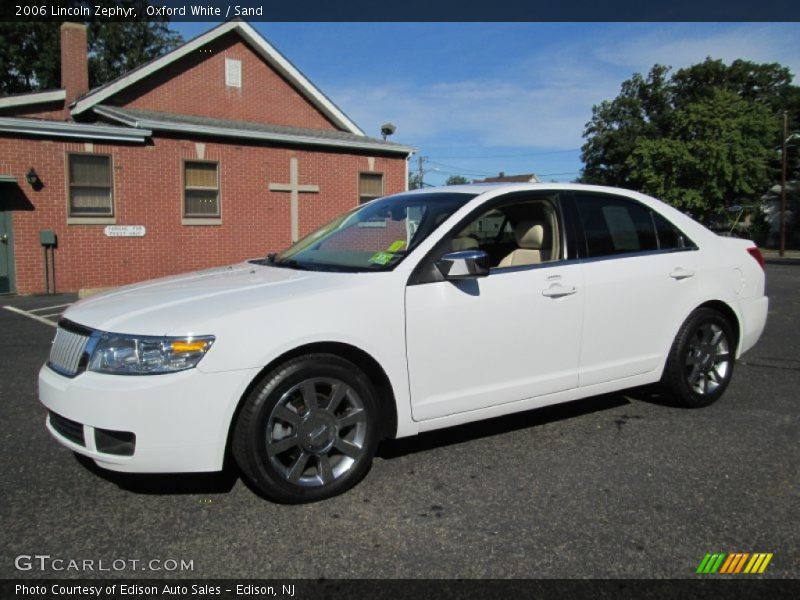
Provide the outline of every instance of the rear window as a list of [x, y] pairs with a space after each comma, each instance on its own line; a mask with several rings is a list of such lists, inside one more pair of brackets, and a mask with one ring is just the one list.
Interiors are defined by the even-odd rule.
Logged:
[[586, 238], [586, 253], [588, 257], [595, 257], [643, 251], [658, 250], [658, 245], [655, 226], [650, 214], [650, 209], [636, 202], [613, 197], [597, 196], [592, 197], [579, 196], [575, 198], [579, 216]]
[[590, 258], [621, 254], [663, 250], [677, 250], [695, 247], [694, 243], [679, 229], [664, 217], [646, 206], [633, 200], [603, 195], [580, 195], [575, 197], [575, 201], [579, 217], [585, 236], [586, 247], [585, 256]]

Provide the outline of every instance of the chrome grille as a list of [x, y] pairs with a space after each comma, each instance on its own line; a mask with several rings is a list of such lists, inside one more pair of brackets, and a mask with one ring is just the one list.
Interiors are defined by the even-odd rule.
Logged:
[[66, 330], [59, 325], [52, 346], [49, 358], [48, 365], [55, 370], [63, 374], [71, 377], [76, 375], [81, 369], [81, 359], [90, 337]]

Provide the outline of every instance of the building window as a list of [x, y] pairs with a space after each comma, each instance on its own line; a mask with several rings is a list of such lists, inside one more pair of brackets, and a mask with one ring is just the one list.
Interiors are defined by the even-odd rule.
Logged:
[[220, 216], [219, 197], [218, 163], [214, 162], [185, 161], [184, 166], [184, 216], [191, 218], [215, 218]]
[[69, 190], [69, 216], [74, 217], [108, 217], [113, 216], [113, 191], [111, 161], [111, 157], [106, 155], [80, 154], [70, 154], [68, 158]]
[[383, 174], [379, 173], [359, 173], [359, 205], [369, 201], [370, 201], [383, 195]]
[[242, 88], [241, 67], [241, 60], [229, 59], [225, 58], [225, 84], [229, 87]]

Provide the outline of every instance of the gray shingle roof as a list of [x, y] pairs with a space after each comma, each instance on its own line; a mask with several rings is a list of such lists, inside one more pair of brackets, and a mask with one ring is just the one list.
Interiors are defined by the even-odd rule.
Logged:
[[280, 141], [292, 143], [365, 148], [387, 152], [407, 154], [414, 151], [412, 147], [342, 131], [303, 128], [271, 124], [213, 118], [201, 116], [167, 113], [139, 109], [125, 108], [101, 105], [93, 109], [96, 113], [106, 118], [121, 122], [133, 127], [142, 127], [156, 131], [184, 131], [202, 135]]

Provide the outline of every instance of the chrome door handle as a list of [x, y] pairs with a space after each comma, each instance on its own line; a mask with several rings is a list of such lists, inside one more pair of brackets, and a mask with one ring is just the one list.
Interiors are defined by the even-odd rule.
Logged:
[[552, 285], [548, 288], [542, 291], [542, 296], [548, 297], [557, 298], [574, 294], [577, 292], [577, 288], [574, 286], [566, 287], [556, 283]]
[[668, 275], [675, 280], [681, 280], [689, 278], [695, 275], [695, 270], [685, 269], [681, 267], [677, 267]]

